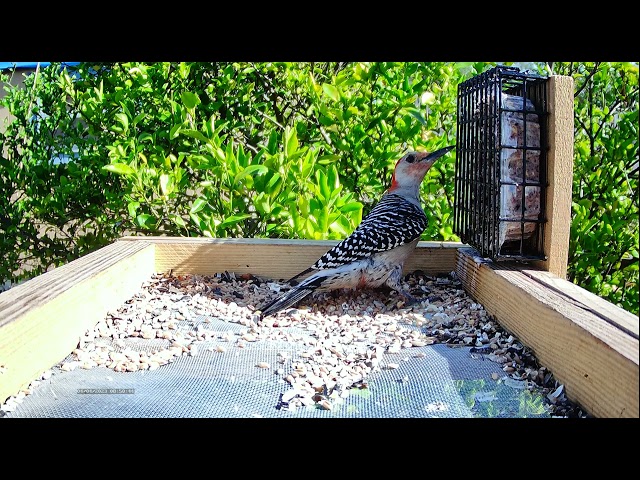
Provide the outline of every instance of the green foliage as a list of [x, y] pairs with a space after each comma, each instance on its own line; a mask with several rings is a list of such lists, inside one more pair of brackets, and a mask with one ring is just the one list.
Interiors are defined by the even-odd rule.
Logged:
[[[408, 149], [432, 150], [455, 143], [457, 84], [495, 65], [490, 63], [350, 62], [289, 62], [151, 63], [131, 62], [110, 64], [85, 63], [63, 70], [55, 63], [25, 78], [24, 88], [5, 87], [6, 95], [0, 101], [14, 116], [1, 134], [0, 181], [4, 194], [0, 200], [0, 252], [5, 260], [0, 268], [0, 278], [15, 281], [31, 277], [83, 255], [129, 233], [182, 236], [342, 239], [351, 232], [387, 188], [395, 161]], [[571, 240], [570, 274], [573, 281], [637, 314], [638, 281], [637, 162], [638, 107], [637, 64], [536, 64], [542, 69], [576, 78], [576, 123], [574, 213]], [[422, 195], [430, 221], [422, 240], [459, 241], [452, 229], [454, 154], [438, 160], [423, 182]], [[70, 161], [55, 161], [60, 155]]]
[[[0, 100], [14, 117], [0, 137], [0, 254], [4, 260], [0, 263], [0, 280], [14, 281], [29, 278], [74, 259], [104, 245], [119, 235], [112, 228], [117, 216], [104, 209], [106, 193], [115, 189], [120, 182], [100, 170], [105, 161], [101, 153], [100, 139], [85, 137], [86, 128], [68, 108], [69, 98], [65, 95], [61, 83], [63, 79], [56, 69], [42, 69], [25, 79], [24, 88], [11, 88], [7, 85], [7, 95]], [[0, 83], [11, 80], [9, 75], [2, 75]], [[59, 163], [60, 158], [72, 158], [68, 163]]]
[[[434, 149], [454, 142], [455, 114], [455, 86], [463, 77], [475, 74], [485, 64], [355, 63], [133, 63], [83, 64], [62, 70], [57, 63], [25, 77], [23, 89], [5, 85], [6, 95], [1, 101], [13, 117], [0, 137], [2, 148], [2, 237], [3, 262], [0, 277], [14, 282], [31, 277], [101, 247], [124, 234], [341, 239], [351, 232], [385, 189], [395, 160], [408, 148]], [[452, 155], [431, 172], [424, 184], [425, 198], [433, 215], [425, 239], [457, 240], [447, 222], [453, 196], [452, 183], [443, 181], [453, 170]]]

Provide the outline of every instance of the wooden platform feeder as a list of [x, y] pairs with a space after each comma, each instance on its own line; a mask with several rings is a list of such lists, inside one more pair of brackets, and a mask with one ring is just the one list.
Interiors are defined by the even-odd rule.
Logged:
[[[606, 301], [566, 280], [570, 217], [573, 145], [573, 80], [569, 77], [550, 77], [547, 86], [549, 138], [548, 163], [548, 184], [546, 189], [545, 260], [486, 262], [470, 245], [454, 242], [421, 242], [405, 267], [405, 273], [419, 269], [430, 275], [445, 274], [455, 271], [468, 294], [481, 304], [506, 329], [532, 350], [541, 364], [547, 367], [564, 386], [568, 397], [595, 417], [638, 417], [639, 367], [638, 317]], [[0, 294], [0, 403], [19, 392], [74, 350], [83, 334], [129, 298], [155, 273], [193, 274], [208, 275], [225, 271], [286, 279], [305, 269], [333, 245], [334, 241], [144, 237], [125, 237], [107, 246]]]

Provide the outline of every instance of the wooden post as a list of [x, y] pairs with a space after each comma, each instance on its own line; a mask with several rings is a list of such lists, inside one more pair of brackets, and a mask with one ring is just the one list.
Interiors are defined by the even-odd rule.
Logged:
[[574, 82], [572, 77], [566, 76], [551, 76], [547, 83], [548, 115], [548, 142], [547, 171], [548, 185], [546, 191], [546, 215], [547, 219], [544, 236], [544, 252], [547, 260], [534, 262], [535, 265], [566, 280], [567, 271], [572, 199], [574, 127]]

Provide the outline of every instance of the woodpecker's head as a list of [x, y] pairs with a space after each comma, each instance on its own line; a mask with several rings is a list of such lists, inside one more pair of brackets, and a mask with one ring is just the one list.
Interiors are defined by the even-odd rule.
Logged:
[[454, 148], [454, 146], [448, 146], [432, 153], [411, 151], [407, 153], [397, 161], [393, 175], [391, 185], [388, 190], [389, 193], [402, 188], [415, 189], [420, 185], [427, 172], [438, 158], [444, 155]]

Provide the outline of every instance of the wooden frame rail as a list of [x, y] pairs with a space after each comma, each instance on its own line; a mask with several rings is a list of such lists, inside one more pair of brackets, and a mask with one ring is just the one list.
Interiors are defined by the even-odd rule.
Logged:
[[[304, 269], [337, 242], [332, 241], [145, 237], [125, 237], [117, 242], [0, 294], [0, 402], [17, 393], [45, 371], [66, 357], [76, 346], [80, 337], [106, 315], [135, 293], [152, 274], [171, 271], [177, 274], [208, 274], [230, 271], [285, 279]], [[566, 395], [596, 417], [638, 417], [638, 317], [547, 271], [508, 262], [487, 262], [474, 255], [475, 250], [457, 242], [420, 242], [414, 254], [405, 266], [405, 272], [419, 269], [430, 275], [456, 272], [467, 292], [485, 307], [501, 325], [534, 351], [536, 357], [566, 386]]]

